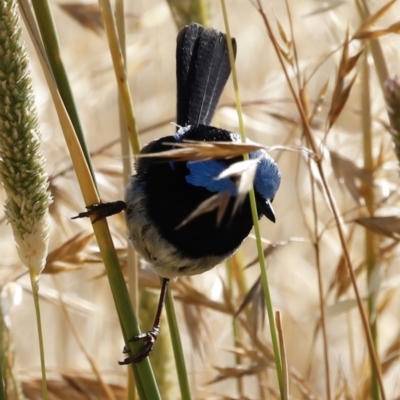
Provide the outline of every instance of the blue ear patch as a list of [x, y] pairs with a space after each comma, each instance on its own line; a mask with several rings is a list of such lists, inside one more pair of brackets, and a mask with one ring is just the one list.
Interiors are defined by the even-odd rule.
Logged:
[[262, 149], [253, 152], [249, 154], [250, 159], [255, 159], [260, 157], [257, 168], [256, 174], [254, 180], [254, 188], [264, 199], [273, 200], [276, 193], [280, 185], [281, 178], [279, 169], [277, 165], [273, 159]]
[[212, 192], [221, 192], [229, 190], [233, 192], [233, 195], [236, 191], [236, 187], [232, 181], [228, 178], [218, 180], [214, 179], [223, 171], [227, 168], [226, 164], [220, 161], [212, 160], [207, 161], [193, 161], [187, 162], [186, 166], [190, 172], [185, 178], [188, 183], [194, 186], [200, 186]]

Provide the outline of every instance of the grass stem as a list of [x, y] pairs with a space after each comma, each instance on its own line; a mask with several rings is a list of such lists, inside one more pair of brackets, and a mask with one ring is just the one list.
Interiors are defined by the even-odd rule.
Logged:
[[36, 322], [38, 333], [39, 347], [41, 367], [41, 373], [42, 381], [41, 383], [43, 400], [48, 400], [47, 378], [46, 375], [46, 367], [44, 349], [44, 345], [42, 328], [40, 308], [39, 299], [39, 278], [33, 269], [30, 269], [30, 278], [34, 303], [36, 318]]
[[168, 322], [172, 344], [174, 355], [177, 371], [181, 396], [182, 400], [191, 400], [191, 395], [189, 382], [185, 360], [183, 350], [178, 324], [177, 322], [174, 304], [170, 288], [168, 288], [165, 301], [165, 306], [167, 310], [167, 314]]
[[[370, 77], [368, 61], [368, 53], [366, 53], [362, 60], [361, 79], [361, 121], [363, 136], [363, 144], [364, 170], [372, 176], [374, 167], [373, 163], [372, 146], [372, 135], [371, 130], [372, 124], [370, 90]], [[367, 270], [367, 285], [370, 289], [368, 296], [368, 319], [373, 343], [378, 359], [378, 339], [377, 320], [378, 312], [376, 308], [376, 304], [377, 288], [373, 288], [372, 280], [376, 281], [378, 270], [375, 268], [379, 268], [376, 264], [374, 234], [369, 230], [365, 228], [365, 255]], [[374, 217], [374, 188], [369, 185], [364, 185], [364, 194], [365, 204], [368, 211], [368, 217]], [[379, 387], [377, 379], [377, 375], [371, 363], [371, 399], [375, 400], [379, 400]]]
[[[281, 360], [275, 323], [275, 319], [269, 287], [266, 265], [264, 256], [260, 229], [258, 221], [258, 217], [254, 189], [252, 189], [249, 193], [252, 214], [258, 254], [261, 272], [261, 276], [269, 323], [273, 350], [274, 353], [278, 384], [280, 389], [280, 393], [282, 398], [284, 393]], [[221, 0], [227, 39], [229, 55], [231, 66], [233, 83], [235, 92], [236, 106], [239, 122], [239, 131], [242, 137], [243, 142], [245, 142], [246, 138], [241, 104], [233, 50], [225, 1]], [[244, 155], [244, 160], [248, 159], [248, 155]]]

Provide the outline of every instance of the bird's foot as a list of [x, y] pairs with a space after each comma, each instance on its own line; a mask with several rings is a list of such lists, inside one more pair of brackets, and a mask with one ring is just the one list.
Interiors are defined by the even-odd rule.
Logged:
[[[154, 327], [147, 332], [143, 333], [139, 335], [135, 336], [129, 340], [130, 342], [137, 341], [143, 341], [143, 347], [134, 355], [126, 358], [122, 361], [118, 361], [119, 365], [127, 365], [133, 363], [137, 363], [148, 357], [152, 350], [157, 339], [159, 332], [159, 327]], [[129, 349], [125, 346], [122, 352], [125, 354], [129, 352]]]
[[88, 217], [94, 215], [97, 217], [93, 221], [93, 223], [101, 219], [117, 214], [125, 209], [126, 209], [126, 203], [123, 201], [114, 201], [116, 202], [98, 203], [86, 207], [88, 211], [79, 213], [77, 216], [71, 218], [74, 219]]

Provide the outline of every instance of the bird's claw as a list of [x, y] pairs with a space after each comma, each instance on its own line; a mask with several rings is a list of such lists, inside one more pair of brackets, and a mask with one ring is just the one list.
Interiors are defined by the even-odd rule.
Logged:
[[94, 215], [96, 216], [93, 223], [104, 218], [111, 216], [118, 213], [122, 211], [127, 207], [124, 201], [116, 201], [114, 202], [100, 203], [96, 203], [90, 206], [86, 206], [87, 210], [88, 211], [79, 213], [77, 216], [72, 217], [72, 219], [82, 218], [87, 217]]
[[[139, 335], [135, 336], [128, 341], [130, 342], [143, 341], [143, 347], [134, 355], [126, 358], [122, 361], [118, 361], [119, 365], [127, 365], [133, 363], [137, 363], [148, 357], [152, 350], [157, 339], [159, 332], [159, 327], [154, 327], [147, 332], [143, 333]], [[125, 346], [122, 353], [126, 354], [129, 353], [129, 349]]]

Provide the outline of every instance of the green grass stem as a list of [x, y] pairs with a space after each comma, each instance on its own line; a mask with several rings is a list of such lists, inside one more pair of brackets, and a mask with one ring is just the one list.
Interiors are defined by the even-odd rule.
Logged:
[[[234, 298], [234, 279], [236, 267], [235, 265], [238, 261], [238, 251], [234, 255], [227, 260], [227, 266], [228, 288], [231, 298]], [[240, 326], [237, 321], [235, 317], [233, 317], [232, 322], [232, 330], [233, 334], [232, 334], [234, 341], [234, 346], [238, 346], [241, 338], [241, 333]], [[237, 382], [237, 390], [239, 397], [244, 397], [244, 388], [243, 381], [242, 377], [238, 377]], [[238, 367], [242, 362], [242, 358], [239, 354], [235, 354], [235, 363]]]
[[[261, 238], [261, 234], [258, 220], [258, 216], [254, 190], [253, 188], [249, 193], [252, 214], [258, 255], [260, 264], [262, 284], [263, 288], [271, 334], [272, 345], [274, 354], [277, 376], [281, 397], [282, 399], [284, 391], [281, 359], [277, 334], [276, 330], [274, 313], [272, 303], [269, 287], [266, 265]], [[225, 1], [221, 0], [228, 45], [229, 56], [231, 65], [233, 82], [236, 102], [236, 106], [239, 122], [239, 131], [242, 137], [243, 142], [246, 142], [246, 137], [239, 91], [233, 51]], [[248, 159], [248, 155], [244, 155], [244, 160]]]
[[196, 22], [206, 27], [210, 26], [210, 0], [166, 0], [171, 10], [171, 12], [178, 30], [191, 23]]
[[62, 99], [69, 115], [80, 143], [92, 176], [94, 176], [94, 171], [91, 163], [90, 156], [86, 143], [84, 132], [81, 124], [68, 78], [62, 59], [58, 38], [53, 18], [51, 12], [49, 4], [47, 0], [32, 0], [32, 4], [41, 36], [46, 52], [47, 57], [50, 64], [52, 72]]
[[1, 358], [0, 369], [0, 400], [6, 400], [5, 385], [5, 381], [6, 377], [4, 373], [3, 365], [3, 361]]
[[30, 280], [31, 284], [35, 310], [36, 318], [36, 322], [38, 333], [39, 347], [41, 367], [41, 373], [42, 381], [41, 383], [43, 400], [48, 400], [48, 393], [46, 373], [46, 369], [44, 349], [44, 345], [42, 328], [40, 308], [39, 299], [39, 277], [32, 268], [30, 270]]
[[191, 400], [191, 395], [190, 388], [187, 371], [178, 324], [177, 322], [174, 304], [170, 288], [168, 288], [165, 301], [165, 305], [167, 313], [168, 324], [170, 332], [171, 341], [173, 349], [176, 366], [178, 377], [182, 400]]

